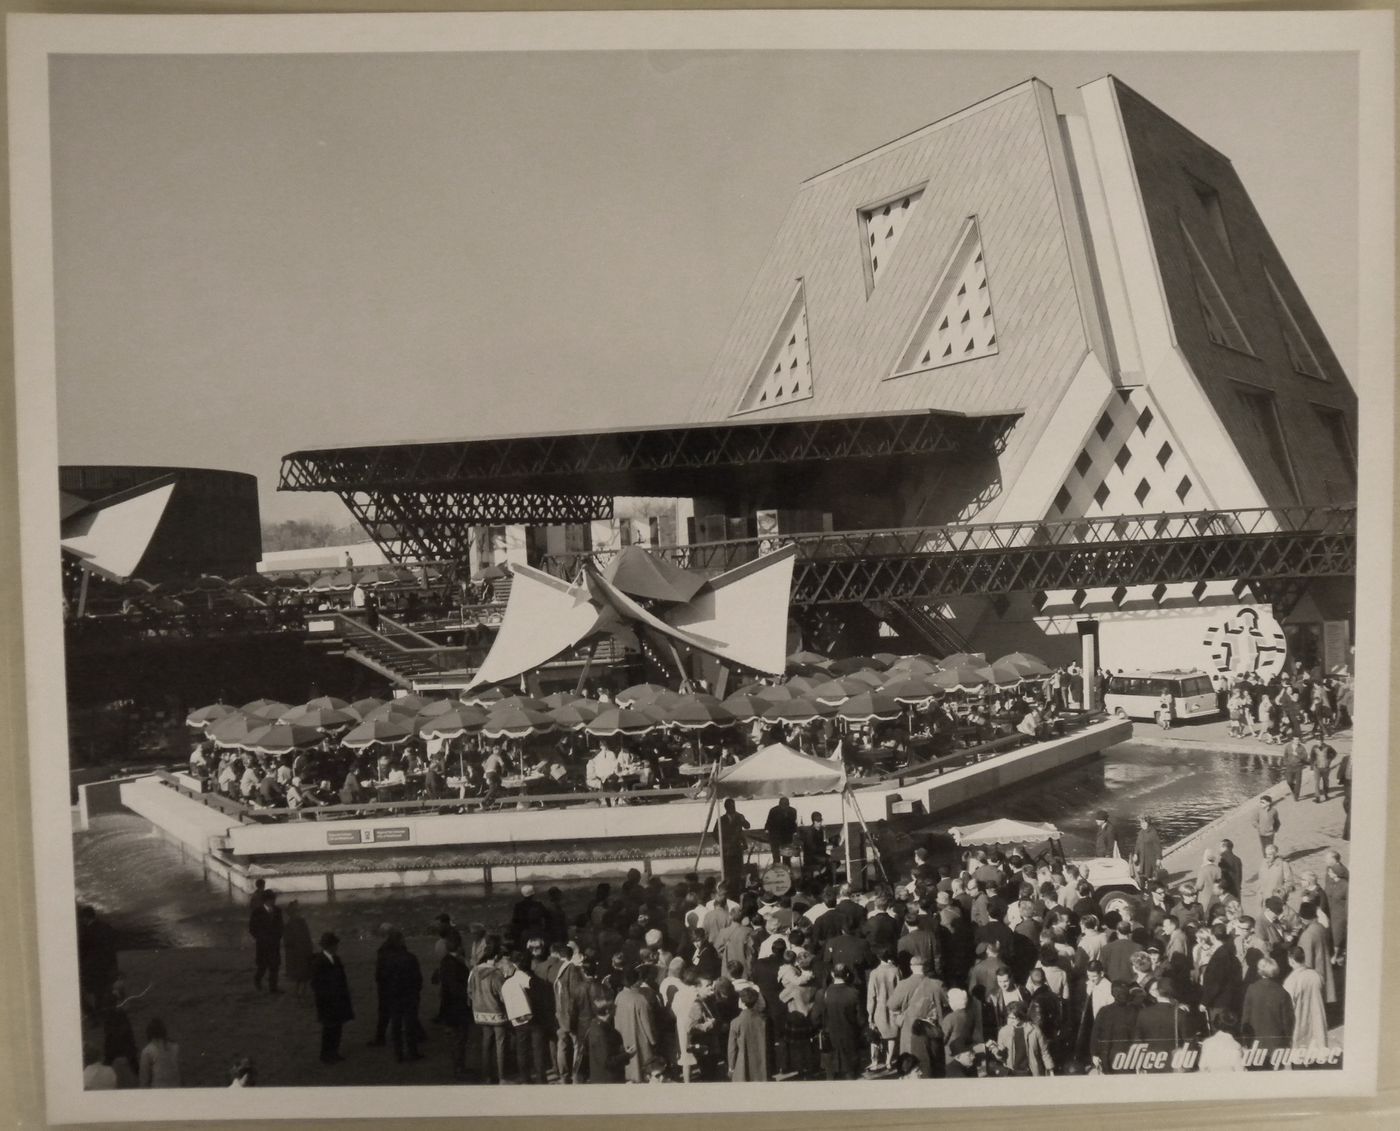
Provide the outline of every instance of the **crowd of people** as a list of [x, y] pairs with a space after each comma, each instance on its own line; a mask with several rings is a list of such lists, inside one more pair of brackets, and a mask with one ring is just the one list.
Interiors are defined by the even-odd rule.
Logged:
[[[934, 866], [921, 848], [906, 871], [863, 892], [832, 882], [831, 860], [804, 850], [788, 891], [773, 896], [751, 862], [725, 878], [691, 875], [671, 883], [633, 871], [618, 886], [600, 882], [585, 905], [524, 884], [507, 923], [457, 923], [448, 911], [438, 915], [431, 952], [415, 953], [403, 928], [382, 924], [372, 987], [353, 986], [333, 931], [315, 936], [294, 900], [284, 909], [273, 890], [259, 888], [249, 910], [256, 988], [303, 999], [320, 1026], [319, 1058], [329, 1067], [346, 1059], [343, 1029], [357, 1018], [357, 997], [373, 1002], [374, 1026], [367, 1039], [403, 1062], [423, 1059], [429, 1043], [444, 1045], [453, 1079], [476, 1083], [592, 1083], [1025, 1076], [1296, 1067], [1339, 1063], [1327, 1034], [1340, 1018], [1346, 937], [1347, 869], [1338, 852], [1329, 854], [1325, 877], [1295, 875], [1271, 846], [1260, 873], [1257, 906], [1241, 901], [1242, 868], [1228, 840], [1206, 853], [1199, 873], [1169, 888], [1139, 838], [1132, 854], [1146, 889], [1106, 901], [1074, 863], [1018, 851], [969, 850], [951, 864]], [[178, 1086], [178, 1050], [156, 1019], [147, 1028], [147, 1046], [136, 1050], [116, 963], [96, 914], [85, 908], [79, 919], [84, 1003], [104, 1040], [87, 1051], [93, 1087], [110, 1086], [107, 1068], [147, 1086]], [[241, 1057], [231, 1074], [236, 1087], [254, 1082], [252, 1064]], [[1113, 823], [1102, 817], [1098, 837], [1117, 845]]]
[[1308, 737], [1324, 740], [1337, 731], [1350, 727], [1354, 705], [1352, 676], [1345, 671], [1329, 674], [1307, 668], [1299, 661], [1291, 669], [1274, 672], [1266, 681], [1256, 670], [1234, 676], [1218, 675], [1215, 682], [1218, 708], [1230, 720], [1230, 734], [1240, 737], [1252, 737], [1269, 744], [1279, 744]]

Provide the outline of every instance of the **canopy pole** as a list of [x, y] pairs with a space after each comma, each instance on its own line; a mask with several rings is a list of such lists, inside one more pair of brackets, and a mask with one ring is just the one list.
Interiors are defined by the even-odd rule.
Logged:
[[575, 694], [580, 696], [583, 692], [590, 675], [596, 652], [602, 640], [596, 636], [590, 645], [585, 663], [575, 687]]
[[878, 844], [870, 831], [861, 811], [855, 795], [851, 793], [850, 798], [852, 806], [865, 838], [875, 848], [875, 856], [882, 878], [888, 883], [892, 882], [883, 861]]
[[843, 787], [841, 794], [841, 814], [842, 832], [847, 884], [852, 884], [852, 862], [850, 829], [847, 817], [846, 805], [848, 789]]
[[80, 620], [85, 614], [86, 604], [89, 585], [91, 577], [91, 571], [85, 567], [80, 570], [81, 575], [80, 586], [77, 604], [77, 616]]
[[[702, 828], [696, 856], [692, 871], [698, 872], [704, 844], [718, 799], [717, 791], [715, 787], [719, 760], [716, 759], [715, 768], [711, 774], [711, 796], [705, 819]], [[720, 846], [722, 852], [722, 831], [717, 825], [717, 838], [720, 838]]]

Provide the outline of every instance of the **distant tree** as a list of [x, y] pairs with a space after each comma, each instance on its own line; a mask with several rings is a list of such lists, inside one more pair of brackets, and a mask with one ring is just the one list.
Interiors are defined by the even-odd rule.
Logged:
[[332, 523], [301, 520], [285, 520], [280, 523], [262, 525], [262, 547], [264, 552], [316, 548], [330, 546], [363, 544], [370, 541], [368, 534], [357, 524], [336, 525]]

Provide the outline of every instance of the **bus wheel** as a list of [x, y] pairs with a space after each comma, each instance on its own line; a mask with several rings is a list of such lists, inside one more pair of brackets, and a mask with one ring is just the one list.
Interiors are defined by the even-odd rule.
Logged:
[[1117, 719], [1126, 719], [1127, 717], [1126, 711], [1120, 706], [1114, 708], [1114, 714]]

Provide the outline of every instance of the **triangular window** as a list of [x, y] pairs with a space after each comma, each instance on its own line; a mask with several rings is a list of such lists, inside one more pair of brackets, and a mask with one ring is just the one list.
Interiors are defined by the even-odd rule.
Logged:
[[1299, 374], [1319, 380], [1327, 380], [1326, 374], [1313, 351], [1307, 342], [1298, 324], [1271, 275], [1266, 270], [1265, 275], [1274, 299], [1282, 327], [1286, 346], [1292, 367]]
[[977, 220], [971, 216], [960, 233], [944, 270], [891, 377], [997, 354], [996, 334], [985, 259]]
[[740, 413], [780, 406], [813, 397], [804, 287], [799, 284], [764, 356], [735, 412]]
[[1216, 344], [1252, 355], [1253, 351], [1192, 237], [1183, 224], [1181, 228], [1191, 260], [1191, 268], [1198, 301], [1210, 340]]
[[1219, 195], [1214, 187], [1188, 173], [1187, 178], [1204, 213], [1222, 246], [1232, 259], [1234, 258], [1233, 247], [1225, 221]]
[[859, 211], [861, 237], [864, 251], [868, 297], [888, 267], [897, 244], [922, 197], [925, 188], [921, 185]]

